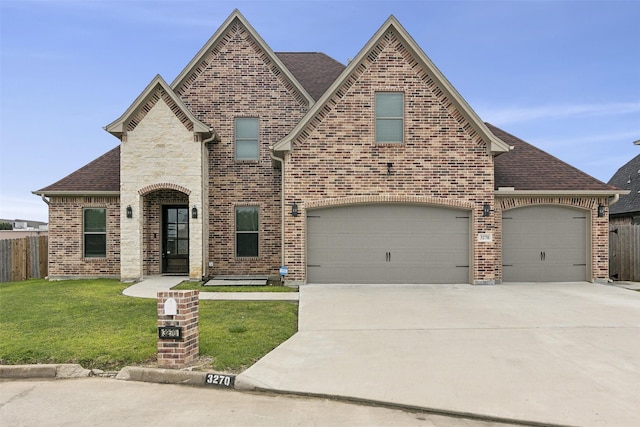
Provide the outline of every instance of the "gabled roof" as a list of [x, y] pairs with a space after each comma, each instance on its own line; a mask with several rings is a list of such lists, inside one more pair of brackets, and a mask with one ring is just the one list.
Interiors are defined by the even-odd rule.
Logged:
[[225, 35], [229, 29], [235, 22], [239, 22], [249, 33], [256, 42], [259, 48], [265, 53], [267, 57], [275, 66], [279, 74], [283, 76], [300, 94], [305, 99], [309, 106], [313, 104], [314, 100], [304, 87], [278, 57], [239, 11], [236, 8], [233, 12], [182, 71], [171, 84], [171, 88], [180, 94], [180, 87], [193, 78], [193, 74], [198, 74], [208, 54], [221, 40]]
[[176, 115], [195, 132], [208, 135], [216, 134], [209, 126], [198, 120], [180, 98], [174, 92], [160, 75], [156, 75], [143, 91], [123, 114], [113, 122], [103, 128], [117, 137], [119, 137], [124, 134], [132, 123], [139, 121], [147, 111], [148, 103], [153, 102], [154, 98], [164, 97]]
[[119, 194], [120, 190], [120, 146], [118, 146], [62, 179], [53, 184], [33, 192], [34, 194], [47, 196], [52, 195], [67, 195], [80, 194], [84, 195], [99, 194]]
[[610, 210], [610, 214], [620, 214], [636, 212], [640, 212], [640, 154], [639, 154], [619, 169], [608, 182], [608, 184], [631, 192], [627, 195], [622, 195], [617, 203], [611, 206]]
[[555, 194], [569, 193], [574, 194], [615, 194], [620, 193], [619, 189], [598, 180], [568, 164], [522, 140], [492, 125], [487, 123], [487, 127], [498, 137], [514, 148], [510, 152], [502, 154], [494, 158], [494, 181], [496, 190], [502, 187], [513, 187], [515, 191]]
[[318, 100], [337, 78], [344, 69], [344, 65], [323, 53], [317, 52], [275, 52], [278, 57], [304, 87], [314, 100]]
[[387, 32], [392, 31], [401, 39], [403, 44], [420, 67], [433, 77], [433, 81], [440, 89], [454, 108], [487, 145], [488, 151], [494, 154], [508, 152], [510, 147], [489, 131], [486, 126], [457, 91], [401, 25], [392, 14], [388, 19], [344, 70], [340, 75], [288, 136], [275, 144], [274, 151], [290, 151], [294, 141], [304, 132], [307, 127], [312, 126], [316, 116], [328, 103], [333, 96], [342, 88], [348, 86], [352, 77], [357, 71], [362, 69], [364, 63], [376, 46], [383, 38]]

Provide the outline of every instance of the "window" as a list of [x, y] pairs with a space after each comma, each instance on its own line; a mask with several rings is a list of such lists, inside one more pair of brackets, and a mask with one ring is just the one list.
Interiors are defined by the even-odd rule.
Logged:
[[377, 143], [403, 143], [403, 121], [404, 99], [403, 93], [393, 92], [377, 92], [375, 95], [375, 115], [376, 119], [375, 128], [375, 139]]
[[236, 257], [257, 257], [258, 253], [259, 233], [258, 234], [259, 214], [259, 208], [254, 206], [244, 206], [235, 208], [236, 228]]
[[258, 142], [259, 126], [258, 118], [236, 118], [235, 123], [235, 156], [236, 160], [259, 160], [259, 146]]
[[106, 208], [86, 208], [83, 213], [84, 257], [90, 258], [93, 257], [106, 257]]

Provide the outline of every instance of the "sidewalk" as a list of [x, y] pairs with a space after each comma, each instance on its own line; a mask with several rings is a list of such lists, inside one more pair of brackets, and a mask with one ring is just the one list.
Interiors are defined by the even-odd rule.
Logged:
[[[215, 289], [215, 287], [202, 287], [199, 295], [201, 300], [233, 300], [256, 301], [299, 301], [299, 292], [209, 292], [210, 289]], [[143, 298], [156, 298], [158, 292], [169, 290], [189, 278], [185, 276], [151, 276], [127, 288], [122, 293], [127, 296]]]

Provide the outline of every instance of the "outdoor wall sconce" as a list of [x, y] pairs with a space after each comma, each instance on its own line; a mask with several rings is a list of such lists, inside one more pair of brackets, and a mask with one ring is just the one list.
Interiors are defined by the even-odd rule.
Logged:
[[299, 214], [298, 208], [298, 204], [295, 202], [293, 202], [291, 208], [291, 214], [293, 217], [297, 217]]
[[195, 205], [194, 205], [191, 212], [192, 213], [192, 217], [193, 219], [197, 219], [198, 217], [198, 211]]
[[487, 203], [486, 202], [483, 206], [483, 211], [482, 216], [484, 217], [488, 217], [490, 214], [490, 205]]
[[598, 207], [597, 212], [597, 216], [600, 217], [604, 217], [605, 215], [605, 207], [601, 204], [599, 204]]
[[126, 208], [126, 217], [128, 218], [132, 218], [132, 208], [129, 204]]
[[387, 175], [389, 176], [391, 173], [391, 168], [393, 167], [393, 163], [389, 162], [385, 165], [387, 165]]

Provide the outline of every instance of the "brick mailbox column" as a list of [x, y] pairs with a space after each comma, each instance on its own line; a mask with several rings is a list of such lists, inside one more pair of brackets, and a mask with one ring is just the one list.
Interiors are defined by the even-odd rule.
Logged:
[[199, 354], [199, 332], [198, 328], [199, 310], [199, 291], [163, 291], [157, 293], [158, 333], [157, 349], [158, 347], [157, 360], [159, 367], [181, 369], [195, 360]]

